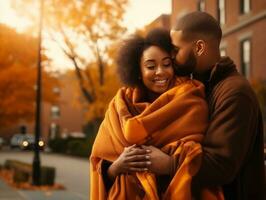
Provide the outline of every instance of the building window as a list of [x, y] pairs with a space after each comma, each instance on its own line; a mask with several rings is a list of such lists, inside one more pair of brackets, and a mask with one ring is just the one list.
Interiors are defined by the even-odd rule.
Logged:
[[50, 126], [50, 139], [54, 139], [59, 137], [60, 132], [60, 128], [58, 124], [54, 123], [51, 123]]
[[221, 26], [225, 24], [225, 0], [218, 0], [218, 20]]
[[51, 108], [51, 116], [54, 120], [55, 119], [60, 117], [60, 110], [59, 106], [55, 105], [54, 104]]
[[251, 59], [251, 41], [250, 39], [246, 39], [242, 41], [241, 42], [241, 69], [242, 73], [245, 77], [250, 78]]
[[221, 48], [220, 51], [220, 56], [222, 57], [226, 56], [226, 49], [225, 48]]
[[60, 88], [58, 87], [53, 87], [53, 89], [52, 89], [54, 94], [60, 94]]
[[240, 8], [241, 14], [245, 14], [249, 13], [251, 9], [250, 0], [240, 0]]
[[205, 11], [205, 0], [199, 0], [198, 3], [198, 11], [203, 11], [201, 12]]

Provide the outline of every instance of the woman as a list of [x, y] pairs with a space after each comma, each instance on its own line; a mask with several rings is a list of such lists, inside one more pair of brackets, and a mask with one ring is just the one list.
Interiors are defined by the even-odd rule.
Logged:
[[[188, 200], [192, 198], [190, 187], [191, 179], [200, 166], [201, 147], [199, 143], [207, 126], [207, 107], [204, 97], [204, 88], [202, 84], [186, 77], [175, 77], [171, 59], [172, 46], [169, 31], [157, 30], [152, 31], [145, 37], [135, 36], [124, 43], [118, 54], [118, 71], [123, 83], [128, 86], [120, 89], [110, 103], [104, 120], [101, 125], [93, 147], [90, 161], [90, 172], [91, 200], [116, 199], [177, 199]], [[142, 145], [152, 145], [171, 157], [171, 169], [162, 169], [163, 173], [154, 170], [154, 166], [161, 163], [151, 163], [146, 153], [152, 153]], [[165, 179], [161, 174], [168, 174]]]

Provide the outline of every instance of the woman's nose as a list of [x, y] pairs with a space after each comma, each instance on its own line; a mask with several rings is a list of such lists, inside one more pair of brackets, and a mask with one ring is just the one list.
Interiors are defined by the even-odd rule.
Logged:
[[155, 72], [157, 76], [158, 75], [163, 73], [163, 68], [160, 66], [158, 66]]

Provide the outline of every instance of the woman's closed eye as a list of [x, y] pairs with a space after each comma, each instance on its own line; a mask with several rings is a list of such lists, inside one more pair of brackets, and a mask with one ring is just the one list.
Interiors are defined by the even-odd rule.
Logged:
[[170, 58], [168, 58], [164, 60], [162, 64], [164, 67], [168, 67], [172, 66], [172, 62]]
[[155, 67], [155, 65], [147, 65], [146, 68], [150, 70], [153, 70]]
[[152, 60], [147, 61], [145, 63], [145, 67], [150, 70], [152, 70], [156, 67], [156, 63]]
[[172, 62], [170, 61], [166, 62], [164, 62], [163, 65], [164, 67], [168, 67], [172, 65]]

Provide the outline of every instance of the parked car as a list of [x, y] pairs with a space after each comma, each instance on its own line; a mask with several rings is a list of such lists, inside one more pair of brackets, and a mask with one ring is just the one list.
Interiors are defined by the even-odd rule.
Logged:
[[[10, 142], [11, 148], [15, 148], [16, 147], [21, 149], [22, 150], [32, 150], [34, 149], [35, 139], [34, 135], [28, 134], [15, 134], [11, 139], [11, 144]], [[42, 149], [43, 151], [45, 143], [44, 142], [42, 139], [40, 139], [38, 144], [41, 151]]]
[[24, 134], [16, 134], [14, 135], [13, 135], [10, 141], [10, 144], [11, 148], [20, 148], [20, 146], [24, 138]]

